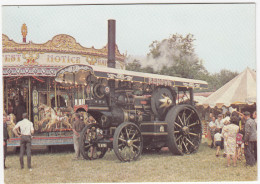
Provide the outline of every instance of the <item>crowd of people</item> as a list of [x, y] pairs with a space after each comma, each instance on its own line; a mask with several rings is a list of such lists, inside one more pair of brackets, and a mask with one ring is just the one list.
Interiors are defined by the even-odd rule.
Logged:
[[235, 111], [232, 112], [232, 114], [228, 111], [223, 118], [223, 114], [218, 114], [217, 118], [212, 114], [209, 115], [211, 120], [208, 125], [212, 141], [210, 147], [212, 148], [216, 148], [216, 157], [220, 157], [220, 150], [223, 149], [223, 156], [227, 158], [227, 166], [229, 167], [231, 164], [231, 157], [233, 162], [233, 166], [236, 167], [237, 165], [237, 160], [240, 160], [244, 156], [246, 160], [246, 165], [253, 166], [256, 164], [257, 160], [257, 117], [256, 110], [252, 115], [252, 119], [250, 112], [246, 111], [242, 113]]

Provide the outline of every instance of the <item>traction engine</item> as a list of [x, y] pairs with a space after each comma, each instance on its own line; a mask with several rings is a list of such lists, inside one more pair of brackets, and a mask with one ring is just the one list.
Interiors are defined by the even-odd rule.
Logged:
[[78, 85], [82, 85], [84, 95], [85, 99], [80, 99], [87, 107], [87, 113], [95, 119], [95, 122], [88, 124], [82, 131], [80, 137], [80, 150], [84, 158], [89, 160], [102, 158], [109, 149], [113, 149], [119, 160], [124, 161], [129, 161], [138, 159], [144, 149], [150, 149], [159, 150], [163, 147], [169, 147], [169, 150], [175, 155], [181, 155], [194, 153], [198, 150], [202, 134], [202, 128], [200, 119], [194, 106], [193, 95], [193, 88], [198, 87], [200, 88], [207, 87], [207, 83], [203, 81], [188, 79], [135, 72], [110, 68], [103, 68], [95, 66], [81, 65], [73, 65], [65, 68], [59, 71], [55, 80], [62, 83], [67, 78], [72, 75]]

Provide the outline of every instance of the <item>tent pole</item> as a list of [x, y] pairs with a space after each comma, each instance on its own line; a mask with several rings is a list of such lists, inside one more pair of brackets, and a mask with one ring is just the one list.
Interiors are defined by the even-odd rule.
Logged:
[[56, 87], [57, 89], [56, 82], [55, 80], [54, 82], [55, 90], [54, 88], [55, 92], [55, 102], [56, 112], [57, 110], [57, 91]]
[[48, 77], [47, 83], [47, 87], [46, 85], [47, 89], [47, 106], [49, 106], [49, 101], [50, 97], [49, 90], [50, 83], [50, 79]]
[[85, 100], [84, 89], [84, 85], [82, 85], [82, 92], [83, 100], [83, 104], [85, 104]]
[[58, 84], [58, 105], [60, 108], [60, 96], [61, 98], [60, 90], [60, 86]]
[[79, 94], [80, 88], [79, 90], [80, 86], [78, 84], [77, 89], [77, 105], [79, 105]]

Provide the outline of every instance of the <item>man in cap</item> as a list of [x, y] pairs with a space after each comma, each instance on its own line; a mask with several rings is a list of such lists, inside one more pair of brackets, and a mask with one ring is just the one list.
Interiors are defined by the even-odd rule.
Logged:
[[255, 122], [252, 118], [251, 120], [250, 114], [247, 110], [245, 113], [244, 111], [244, 117], [246, 121], [245, 124], [245, 135], [244, 139], [245, 143], [245, 152], [246, 164], [251, 166], [255, 165], [256, 161], [256, 157], [257, 143], [256, 122], [255, 124]]

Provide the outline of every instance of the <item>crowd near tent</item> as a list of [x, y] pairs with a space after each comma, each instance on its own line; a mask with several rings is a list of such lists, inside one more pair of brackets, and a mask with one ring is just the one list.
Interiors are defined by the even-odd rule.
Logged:
[[[232, 111], [235, 109], [241, 112], [247, 111], [252, 112], [256, 110], [256, 101], [257, 97], [256, 96], [257, 92], [256, 87], [256, 72], [251, 70], [250, 68], [246, 68], [244, 71], [223, 86], [213, 93], [206, 98], [202, 99], [204, 98], [197, 99], [197, 109], [203, 122], [203, 135], [207, 134], [207, 124], [210, 120], [209, 118], [209, 114], [212, 113], [216, 116], [221, 113], [223, 114], [227, 111]], [[196, 98], [193, 99], [196, 101]]]

